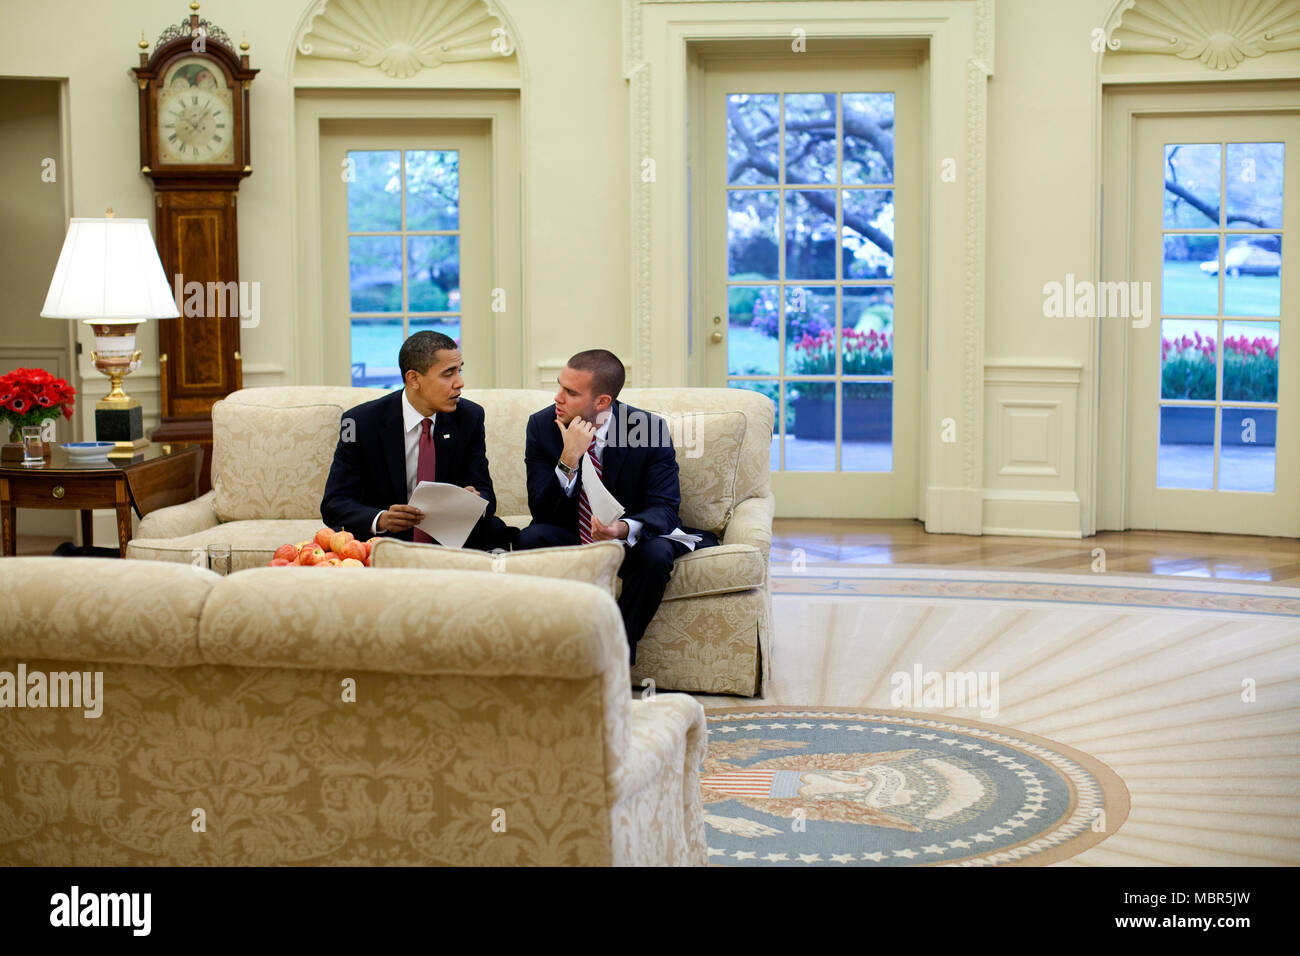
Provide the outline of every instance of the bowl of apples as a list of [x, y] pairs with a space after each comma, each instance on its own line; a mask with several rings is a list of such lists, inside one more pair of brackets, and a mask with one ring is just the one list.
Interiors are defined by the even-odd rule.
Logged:
[[268, 565], [273, 567], [296, 566], [329, 567], [369, 567], [372, 547], [382, 537], [376, 536], [363, 542], [348, 531], [336, 531], [327, 527], [319, 530], [311, 540], [279, 546]]

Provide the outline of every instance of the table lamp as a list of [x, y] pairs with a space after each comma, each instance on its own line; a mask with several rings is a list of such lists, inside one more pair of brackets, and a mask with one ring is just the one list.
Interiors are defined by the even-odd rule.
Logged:
[[141, 353], [135, 342], [137, 326], [149, 319], [177, 318], [179, 314], [148, 225], [145, 219], [115, 219], [110, 208], [104, 219], [72, 218], [41, 313], [44, 318], [81, 320], [92, 328], [96, 347], [90, 354], [96, 368], [110, 379], [111, 392], [97, 403], [95, 413], [96, 439], [116, 443], [110, 457], [129, 458], [148, 445], [139, 402], [123, 393], [122, 380], [140, 365]]

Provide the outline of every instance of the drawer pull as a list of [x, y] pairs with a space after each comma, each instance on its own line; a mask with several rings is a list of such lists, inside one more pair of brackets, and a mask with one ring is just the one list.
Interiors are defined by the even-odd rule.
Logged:
[[56, 485], [52, 490], [52, 496], [56, 499], [61, 499], [66, 495], [65, 488], [61, 485]]

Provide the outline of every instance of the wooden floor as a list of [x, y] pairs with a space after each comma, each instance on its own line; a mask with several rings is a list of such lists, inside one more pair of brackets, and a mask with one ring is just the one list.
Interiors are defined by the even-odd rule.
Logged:
[[[920, 522], [911, 520], [845, 520], [780, 518], [775, 521], [771, 559], [775, 564], [790, 563], [801, 557], [807, 564], [914, 565], [975, 569], [1020, 569], [1062, 573], [1094, 574], [1094, 549], [1103, 548], [1106, 572], [1209, 578], [1300, 586], [1300, 539], [1173, 532], [1108, 532], [1082, 539], [927, 534]], [[60, 538], [18, 535], [17, 554], [49, 555], [60, 542]]]
[[1021, 569], [1047, 572], [1093, 574], [1096, 549], [1103, 549], [1106, 572], [1212, 578], [1237, 581], [1300, 586], [1300, 539], [1251, 536], [1149, 531], [1107, 532], [1081, 539], [927, 534], [919, 521], [907, 520], [778, 519], [774, 522], [772, 564], [792, 563], [800, 558], [808, 564], [844, 563], [862, 565], [923, 565], [973, 569]]

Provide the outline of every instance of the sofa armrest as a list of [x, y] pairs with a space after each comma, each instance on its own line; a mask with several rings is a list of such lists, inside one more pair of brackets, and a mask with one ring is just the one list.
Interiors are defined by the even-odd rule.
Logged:
[[181, 537], [215, 527], [220, 523], [213, 509], [215, 491], [211, 490], [194, 500], [178, 505], [162, 508], [145, 515], [141, 520], [136, 537], [154, 539], [167, 539]]
[[[615, 866], [639, 863], [701, 865], [707, 864], [707, 845], [700, 786], [700, 771], [706, 755], [707, 725], [703, 705], [686, 694], [662, 693], [648, 700], [631, 700], [627, 752], [620, 771], [613, 781], [611, 795], [615, 829], [622, 827], [635, 832], [637, 838], [629, 844], [615, 834]], [[665, 812], [671, 801], [681, 801], [680, 832], [668, 821], [677, 815]], [[653, 827], [667, 828], [654, 839], [645, 839]], [[643, 820], [645, 808], [663, 807]], [[620, 850], [632, 859], [618, 859]], [[667, 848], [672, 858], [660, 855]], [[631, 840], [630, 832], [621, 835]]]
[[775, 505], [775, 496], [771, 492], [764, 498], [749, 498], [736, 505], [721, 539], [721, 544], [746, 544], [756, 546], [763, 555], [764, 566], [770, 558], [770, 553]]

